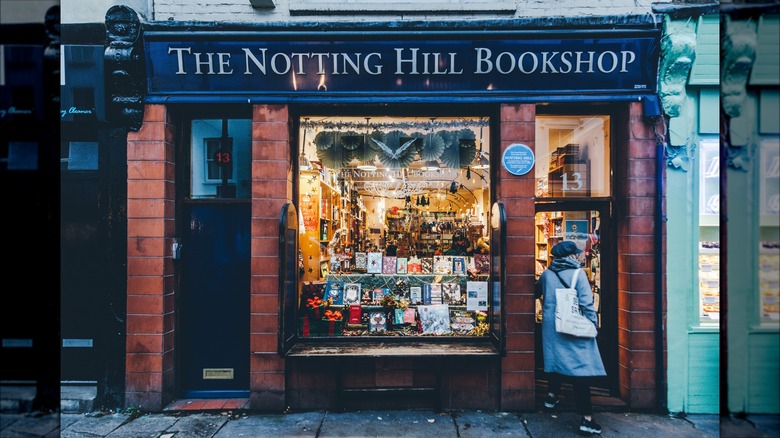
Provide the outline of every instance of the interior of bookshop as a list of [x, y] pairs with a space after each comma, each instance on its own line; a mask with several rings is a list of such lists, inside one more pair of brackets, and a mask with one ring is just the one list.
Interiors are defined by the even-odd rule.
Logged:
[[311, 117], [300, 118], [299, 144], [299, 204], [300, 242], [299, 265], [301, 275], [298, 328], [299, 336], [485, 336], [488, 332], [488, 281], [490, 273], [490, 199], [489, 118], [353, 117]]

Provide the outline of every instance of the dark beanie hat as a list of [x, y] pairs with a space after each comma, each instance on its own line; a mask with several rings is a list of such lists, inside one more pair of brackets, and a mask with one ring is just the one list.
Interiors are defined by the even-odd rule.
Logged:
[[552, 248], [551, 252], [552, 256], [558, 258], [562, 258], [574, 254], [579, 254], [583, 252], [583, 250], [577, 247], [577, 245], [572, 241], [561, 241]]

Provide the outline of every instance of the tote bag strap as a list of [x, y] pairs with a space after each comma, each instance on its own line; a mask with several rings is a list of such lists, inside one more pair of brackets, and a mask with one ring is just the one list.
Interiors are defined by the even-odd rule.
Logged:
[[567, 284], [560, 276], [558, 272], [559, 271], [554, 271], [554, 272], [561, 282], [567, 289], [574, 288], [576, 285], [580, 268], [577, 268], [573, 276], [573, 281], [571, 286], [567, 285]]

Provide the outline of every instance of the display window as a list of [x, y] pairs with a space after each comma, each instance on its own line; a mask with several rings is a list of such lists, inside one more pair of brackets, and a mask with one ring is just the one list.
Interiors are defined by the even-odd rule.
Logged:
[[611, 195], [610, 138], [610, 117], [603, 115], [539, 115], [536, 119], [536, 158], [535, 173], [537, 198], [594, 197], [606, 197]]
[[776, 138], [766, 138], [761, 140], [760, 181], [761, 201], [760, 214], [761, 235], [759, 249], [759, 269], [760, 319], [761, 323], [775, 325], [780, 324], [780, 140]]
[[297, 334], [301, 337], [365, 336], [430, 336], [485, 337], [490, 330], [491, 220], [490, 117], [428, 117], [360, 116], [340, 117], [311, 115], [298, 118], [298, 137], [299, 293], [297, 312]]
[[720, 186], [719, 141], [715, 138], [703, 138], [699, 144], [701, 156], [699, 172], [699, 231], [698, 264], [698, 301], [697, 306], [700, 325], [718, 325], [720, 318], [720, 272], [719, 227]]

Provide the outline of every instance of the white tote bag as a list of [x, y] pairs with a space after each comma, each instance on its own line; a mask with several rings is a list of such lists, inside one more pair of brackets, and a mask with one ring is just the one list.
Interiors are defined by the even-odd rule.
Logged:
[[[593, 338], [597, 336], [597, 330], [594, 324], [582, 314], [578, 300], [578, 295], [576, 289], [576, 284], [579, 274], [580, 269], [577, 269], [574, 274], [572, 285], [565, 288], [556, 288], [555, 328], [557, 332], [574, 336], [588, 338]], [[556, 272], [562, 283], [566, 286], [566, 284]]]

